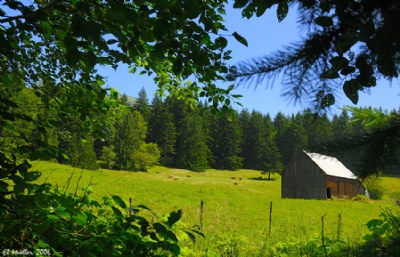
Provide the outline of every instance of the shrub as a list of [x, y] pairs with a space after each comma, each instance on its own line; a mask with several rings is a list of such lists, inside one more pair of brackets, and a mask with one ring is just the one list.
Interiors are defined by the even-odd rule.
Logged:
[[80, 168], [85, 169], [95, 170], [99, 168], [97, 162], [97, 157], [93, 147], [94, 141], [93, 137], [88, 137], [84, 139], [78, 137], [74, 137], [69, 144], [69, 150], [68, 152], [69, 162], [72, 166]]
[[[91, 189], [87, 187], [79, 197], [76, 191], [72, 194], [66, 194], [68, 185], [62, 193], [57, 187], [46, 184], [38, 185], [31, 182], [38, 180], [40, 172], [28, 170], [32, 167], [27, 160], [19, 161], [15, 158], [11, 159], [0, 151], [0, 172], [3, 177], [0, 181], [0, 245], [3, 255], [21, 255], [18, 251], [26, 255], [41, 256], [45, 255], [58, 256], [178, 256], [181, 252], [181, 245], [177, 235], [183, 233], [194, 240], [196, 234], [203, 235], [192, 228], [187, 229], [181, 225], [177, 227], [183, 213], [179, 210], [173, 212], [161, 218], [156, 215], [148, 207], [141, 205], [129, 208], [121, 198], [117, 196], [105, 197], [101, 203], [90, 198]], [[17, 254], [12, 252], [17, 250]]]
[[148, 168], [157, 164], [160, 158], [160, 151], [155, 143], [143, 143], [138, 150], [134, 152], [132, 156], [133, 170], [146, 171], [147, 171]]
[[[177, 232], [186, 234], [189, 238], [194, 240], [196, 234], [203, 235], [196, 230], [176, 227], [183, 213], [179, 210], [171, 213], [161, 218], [147, 207], [141, 204], [130, 209], [121, 198], [117, 196], [105, 197], [101, 203], [91, 199], [89, 187], [85, 190], [82, 196], [76, 196], [76, 193], [68, 195], [47, 184], [42, 185], [26, 184], [25, 190], [20, 191], [17, 187], [18, 194], [12, 193], [12, 198], [1, 202], [0, 215], [2, 219], [0, 238], [0, 249], [12, 249], [16, 250], [25, 249], [33, 253], [39, 250], [46, 250], [51, 256], [178, 256], [181, 252], [181, 247]], [[151, 221], [144, 217], [151, 217]]]
[[366, 241], [362, 248], [362, 256], [390, 257], [398, 256], [398, 253], [400, 253], [400, 212], [393, 213], [390, 209], [385, 209], [380, 215], [381, 218], [377, 219], [370, 220], [367, 224], [370, 233], [364, 237]]
[[381, 180], [378, 178], [380, 177], [370, 177], [366, 182], [366, 187], [369, 193], [371, 199], [382, 199], [383, 196], [385, 191], [383, 186], [381, 184]]
[[111, 169], [114, 167], [116, 158], [116, 154], [114, 151], [114, 146], [111, 145], [110, 147], [104, 146], [102, 149], [101, 155], [100, 158], [100, 163], [101, 167], [109, 169]]
[[322, 243], [321, 236], [315, 234], [315, 236], [305, 241], [291, 241], [283, 242], [279, 243], [269, 251], [268, 256], [306, 256], [313, 257], [328, 256], [332, 257], [351, 256], [351, 248], [343, 242], [339, 240], [332, 240], [328, 237], [324, 237], [324, 243]]
[[368, 197], [367, 197], [364, 195], [357, 195], [351, 198], [352, 201], [364, 202], [368, 202], [369, 201]]

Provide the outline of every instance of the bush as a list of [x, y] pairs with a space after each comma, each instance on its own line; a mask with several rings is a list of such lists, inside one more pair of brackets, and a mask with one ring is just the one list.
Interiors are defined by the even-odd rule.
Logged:
[[[177, 232], [186, 234], [193, 241], [196, 233], [202, 235], [196, 230], [177, 227], [182, 215], [180, 210], [174, 211], [162, 218], [158, 217], [147, 207], [141, 204], [130, 209], [119, 196], [104, 197], [102, 204], [90, 198], [90, 188], [85, 189], [81, 196], [76, 196], [76, 192], [69, 195], [47, 184], [37, 185], [26, 183], [21, 183], [15, 186], [10, 199], [2, 198], [0, 204], [1, 228], [0, 239], [0, 249], [19, 250], [24, 249], [33, 253], [39, 250], [44, 250], [51, 256], [179, 256], [182, 250]], [[37, 178], [37, 173], [27, 172], [25, 177]], [[21, 172], [25, 171], [28, 163], [24, 163], [25, 168], [20, 167]], [[150, 217], [151, 221], [146, 218]]]
[[361, 256], [389, 257], [393, 257], [397, 256], [400, 252], [400, 212], [393, 213], [390, 209], [386, 209], [380, 214], [381, 218], [377, 219], [370, 220], [367, 224], [370, 234], [368, 234], [364, 237], [366, 241], [362, 248], [362, 252]]
[[100, 159], [100, 166], [103, 168], [111, 169], [114, 167], [116, 158], [116, 154], [114, 151], [114, 146], [111, 145], [110, 147], [104, 146], [102, 149], [101, 155], [99, 159]]
[[382, 199], [383, 196], [385, 191], [383, 186], [381, 185], [381, 181], [379, 177], [370, 177], [366, 182], [366, 187], [370, 196], [371, 199]]
[[305, 256], [314, 257], [327, 256], [334, 257], [351, 256], [351, 248], [343, 242], [339, 240], [332, 240], [326, 236], [324, 239], [324, 244], [322, 243], [321, 236], [315, 235], [315, 236], [305, 241], [291, 241], [278, 243], [277, 245], [270, 250], [267, 256]]
[[132, 156], [133, 170], [146, 171], [147, 171], [148, 168], [157, 164], [160, 158], [160, 151], [158, 148], [157, 144], [153, 143], [143, 143], [138, 150], [134, 152]]
[[88, 137], [84, 139], [78, 137], [74, 137], [69, 144], [69, 150], [68, 152], [69, 162], [72, 166], [80, 168], [85, 169], [95, 170], [99, 168], [97, 161], [97, 157], [93, 147], [94, 143], [94, 139], [92, 137]]
[[364, 202], [368, 202], [369, 201], [368, 197], [367, 197], [364, 195], [357, 195], [351, 198], [352, 201]]

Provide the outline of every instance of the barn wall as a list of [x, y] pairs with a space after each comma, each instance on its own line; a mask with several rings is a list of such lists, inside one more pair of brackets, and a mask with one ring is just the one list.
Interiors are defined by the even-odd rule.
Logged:
[[350, 198], [355, 196], [359, 194], [364, 195], [365, 195], [365, 188], [358, 180], [354, 179], [349, 179], [337, 177], [327, 176], [326, 188], [330, 188], [333, 197], [344, 198]]
[[320, 168], [304, 153], [300, 153], [288, 166], [282, 174], [282, 198], [293, 198], [316, 199], [326, 199], [327, 192], [326, 185], [326, 174], [320, 170]]

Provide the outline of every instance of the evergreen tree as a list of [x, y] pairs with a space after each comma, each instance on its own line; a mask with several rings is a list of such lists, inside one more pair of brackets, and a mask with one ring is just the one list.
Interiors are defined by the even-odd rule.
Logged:
[[96, 154], [94, 150], [94, 139], [89, 135], [82, 136], [81, 134], [75, 133], [72, 138], [69, 142], [68, 153], [68, 157], [69, 157], [68, 161], [72, 166], [77, 167], [84, 169], [88, 169], [95, 170], [99, 168], [97, 162], [97, 158]]
[[343, 109], [339, 116], [335, 114], [332, 119], [331, 125], [332, 124], [333, 135], [333, 139], [342, 139], [351, 136], [353, 133], [353, 129], [351, 121], [350, 123], [350, 118], [346, 109]]
[[281, 154], [284, 165], [287, 165], [290, 160], [291, 160], [291, 156], [289, 147], [287, 144], [287, 140], [286, 136], [289, 125], [289, 121], [288, 120], [283, 113], [279, 112], [278, 112], [274, 119], [274, 128], [276, 132], [275, 141], [280, 153]]
[[247, 168], [251, 167], [251, 156], [253, 153], [252, 138], [251, 134], [249, 130], [251, 126], [251, 117], [249, 111], [246, 109], [244, 109], [240, 112], [239, 119], [242, 132], [241, 151], [240, 156], [243, 160], [243, 168]]
[[242, 157], [244, 158], [244, 162], [243, 166], [246, 168], [251, 169], [265, 170], [266, 160], [265, 160], [267, 148], [266, 141], [266, 137], [264, 119], [262, 114], [253, 110], [249, 117], [245, 110], [240, 117], [242, 117], [243, 131], [244, 135], [243, 139], [242, 152]]
[[277, 132], [276, 141], [277, 145], [282, 156], [283, 165], [287, 165], [295, 156], [299, 152], [306, 149], [307, 143], [307, 137], [306, 132], [301, 122], [301, 115], [293, 116], [288, 120], [282, 113], [278, 113], [274, 120], [274, 125]]
[[145, 87], [142, 87], [138, 94], [138, 97], [133, 104], [133, 110], [140, 112], [146, 122], [148, 122], [151, 111], [151, 108], [149, 104], [149, 98], [148, 100], [147, 94], [144, 88]]
[[[179, 116], [183, 119], [178, 121], [178, 132], [177, 145], [176, 147], [177, 151], [175, 163], [178, 168], [183, 168], [195, 171], [204, 171], [208, 166], [208, 154], [209, 150], [206, 143], [206, 136], [203, 129], [203, 121], [200, 114], [199, 115], [198, 110], [186, 110], [182, 105], [179, 109], [179, 106], [176, 110], [180, 109], [184, 112]], [[175, 103], [179, 103], [177, 100]]]
[[265, 137], [265, 144], [264, 153], [262, 157], [264, 161], [263, 170], [264, 171], [268, 171], [268, 179], [270, 179], [270, 173], [272, 172], [276, 172], [281, 173], [283, 169], [282, 158], [278, 148], [275, 141], [276, 135], [277, 134], [275, 130], [274, 129], [274, 125], [269, 115], [269, 114], [264, 117]]
[[143, 117], [139, 112], [135, 111], [127, 111], [123, 116], [121, 120], [117, 124], [117, 128], [115, 142], [115, 152], [117, 156], [116, 165], [121, 169], [126, 169], [128, 170], [133, 168], [132, 158], [132, 154], [143, 144], [146, 137], [147, 125]]
[[302, 114], [298, 113], [297, 115], [305, 130], [307, 135], [307, 148], [311, 151], [317, 148], [321, 144], [331, 139], [333, 135], [332, 125], [326, 113], [320, 115], [313, 113], [309, 110], [305, 110]]
[[230, 119], [228, 119], [228, 116], [216, 115], [212, 116], [209, 127], [210, 129], [210, 134], [209, 147], [213, 156], [211, 165], [213, 168], [220, 169], [236, 170], [242, 167], [242, 159], [239, 155], [241, 150], [240, 148], [241, 142], [241, 130], [239, 122], [239, 118], [237, 112], [231, 110], [230, 114]]
[[152, 142], [157, 144], [161, 152], [160, 161], [161, 165], [169, 166], [173, 165], [176, 151], [175, 147], [176, 143], [177, 133], [176, 128], [174, 122], [174, 117], [172, 113], [168, 109], [166, 105], [159, 96], [155, 96], [152, 101], [152, 110], [149, 117], [149, 124], [148, 136], [147, 138], [149, 142]]

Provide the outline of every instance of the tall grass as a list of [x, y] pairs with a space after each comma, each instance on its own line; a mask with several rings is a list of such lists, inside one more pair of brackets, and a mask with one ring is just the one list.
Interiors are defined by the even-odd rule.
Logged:
[[[171, 169], [163, 167], [153, 167], [148, 173], [104, 170], [94, 171], [77, 169], [72, 167], [49, 162], [33, 162], [33, 169], [42, 171], [43, 175], [39, 178], [38, 183], [49, 182], [74, 194], [80, 177], [78, 189], [81, 190], [90, 184], [93, 191], [93, 197], [99, 199], [106, 195], [120, 195], [128, 204], [128, 199], [132, 198], [133, 204], [144, 204], [161, 214], [178, 209], [183, 209], [183, 222], [188, 225], [195, 225], [200, 223], [200, 202], [204, 200], [203, 230], [207, 238], [201, 239], [194, 245], [188, 244], [188, 255], [193, 251], [208, 256], [264, 256], [268, 248], [280, 241], [303, 240], [317, 236], [321, 233], [321, 216], [325, 216], [325, 235], [331, 238], [336, 238], [340, 225], [340, 237], [347, 242], [354, 243], [360, 240], [367, 231], [366, 224], [368, 220], [376, 218], [383, 208], [395, 206], [387, 197], [384, 201], [357, 202], [339, 199], [322, 201], [317, 200], [281, 199], [280, 176], [275, 174], [268, 180], [257, 171], [252, 170], [226, 171], [209, 170], [203, 173], [196, 173], [185, 170]], [[384, 187], [391, 186], [390, 194], [400, 193], [400, 188], [391, 185], [399, 185], [400, 178], [391, 178], [384, 177], [381, 182]], [[269, 237], [269, 208], [272, 200], [272, 215], [271, 234]], [[337, 224], [341, 215], [341, 225]]]

